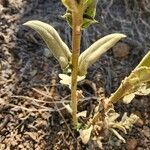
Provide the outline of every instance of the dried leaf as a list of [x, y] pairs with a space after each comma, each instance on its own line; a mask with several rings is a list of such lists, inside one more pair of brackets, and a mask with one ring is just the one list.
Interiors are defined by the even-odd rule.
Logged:
[[119, 123], [113, 123], [115, 124], [111, 127], [117, 129], [125, 133], [126, 134], [127, 134], [127, 130], [124, 128], [126, 127], [124, 127]]
[[[64, 74], [59, 74], [60, 80], [61, 78], [60, 83], [62, 84], [69, 85], [70, 88], [71, 84], [71, 76]], [[85, 76], [78, 76], [77, 78], [77, 82], [81, 81], [81, 80], [85, 79]]]
[[71, 76], [64, 74], [59, 74], [59, 78], [61, 79], [60, 82], [61, 84], [70, 85], [71, 85]]
[[114, 129], [111, 129], [112, 132], [122, 141], [124, 142], [122, 143], [126, 143], [125, 139]]
[[116, 136], [124, 142], [126, 141], [123, 138], [116, 130], [124, 132], [126, 134], [127, 134], [127, 130], [131, 128], [135, 122], [140, 118], [134, 114], [131, 114], [128, 118], [127, 113], [124, 113], [123, 117], [122, 117], [121, 121], [118, 121], [119, 114], [115, 112], [111, 113], [111, 111], [107, 111], [109, 112], [104, 115], [106, 115], [105, 120], [105, 125], [107, 128], [108, 129], [112, 131]]
[[135, 122], [136, 124], [136, 122], [139, 118], [137, 115], [133, 114], [132, 114], [128, 117], [127, 115], [126, 118], [125, 117], [124, 122], [123, 120], [120, 122], [122, 126], [126, 128], [126, 129], [130, 129], [133, 125]]
[[109, 122], [114, 122], [120, 115], [118, 113], [114, 112], [114, 113], [109, 114], [108, 119]]
[[26, 132], [23, 134], [28, 135], [32, 138], [30, 139], [32, 139], [37, 142], [40, 142], [38, 140], [39, 136], [38, 138], [38, 133], [36, 132]]
[[135, 96], [135, 93], [132, 93], [123, 97], [123, 102], [127, 104], [128, 104], [132, 101]]
[[149, 95], [150, 93], [150, 86], [149, 88], [150, 84], [149, 83], [147, 84], [141, 84], [138, 90], [138, 91], [135, 92], [136, 95]]
[[93, 130], [93, 126], [92, 125], [87, 129], [81, 130], [80, 133], [80, 137], [83, 143], [86, 144], [89, 142], [92, 130]]
[[87, 111], [84, 111], [77, 113], [77, 117], [86, 117], [87, 115]]
[[63, 103], [63, 105], [67, 110], [71, 115], [72, 113], [72, 109], [68, 103], [67, 105]]
[[126, 120], [127, 116], [127, 112], [125, 112], [122, 117], [121, 120], [121, 122], [124, 122]]

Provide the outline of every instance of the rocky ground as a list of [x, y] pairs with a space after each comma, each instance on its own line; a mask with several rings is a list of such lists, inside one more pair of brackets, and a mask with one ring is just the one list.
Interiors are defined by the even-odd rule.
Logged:
[[[63, 102], [68, 102], [70, 98], [70, 92], [67, 86], [62, 86], [59, 82], [58, 75], [61, 71], [57, 62], [50, 54], [46, 46], [37, 34], [28, 28], [21, 25], [28, 20], [35, 19], [44, 21], [51, 24], [58, 31], [65, 42], [71, 47], [71, 31], [61, 16], [64, 14], [65, 10], [60, 1], [56, 0], [0, 0], [0, 150], [49, 150], [86, 149], [84, 150], [98, 149], [96, 145], [92, 143], [83, 145], [78, 137], [78, 133], [72, 130], [70, 118], [62, 105]], [[82, 46], [82, 51], [96, 40], [105, 35], [110, 33], [119, 32], [126, 34], [128, 37], [124, 40], [120, 42], [111, 50], [104, 55], [91, 67], [85, 81], [78, 86], [82, 89], [85, 96], [85, 100], [90, 100], [85, 109], [91, 110], [94, 105], [95, 99], [104, 95], [108, 96], [117, 89], [122, 79], [130, 73], [132, 69], [136, 66], [141, 59], [150, 49], [150, 4], [149, 0], [99, 0], [96, 19], [100, 22], [83, 31]], [[120, 113], [126, 112], [129, 114], [132, 112], [137, 114], [140, 118], [129, 134], [124, 136], [126, 140], [125, 144], [113, 136], [108, 140], [102, 143], [105, 150], [115, 149], [118, 150], [150, 150], [150, 96], [144, 97], [137, 96], [129, 106], [121, 103], [116, 104], [116, 111]]]

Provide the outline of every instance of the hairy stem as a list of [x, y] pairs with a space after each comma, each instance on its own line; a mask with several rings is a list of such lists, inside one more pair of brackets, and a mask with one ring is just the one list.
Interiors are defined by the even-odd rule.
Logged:
[[83, 18], [83, 16], [81, 12], [81, 11], [78, 10], [77, 12], [72, 12], [72, 73], [71, 90], [71, 101], [72, 113], [73, 121], [73, 125], [76, 126], [78, 122], [77, 115], [77, 93], [76, 95], [77, 87], [77, 81], [78, 65], [78, 59], [80, 52], [81, 33], [81, 26]]

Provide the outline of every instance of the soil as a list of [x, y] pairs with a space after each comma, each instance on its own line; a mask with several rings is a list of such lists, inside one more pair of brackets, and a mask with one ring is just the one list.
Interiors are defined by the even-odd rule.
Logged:
[[[53, 150], [66, 150], [70, 149], [93, 150], [99, 149], [95, 143], [91, 143], [84, 145], [81, 141], [77, 132], [73, 130], [71, 123], [70, 115], [65, 110], [62, 103], [70, 101], [70, 92], [69, 88], [60, 84], [58, 74], [61, 73], [60, 67], [55, 59], [50, 54], [46, 46], [38, 35], [32, 30], [21, 25], [29, 20], [40, 20], [49, 23], [58, 31], [65, 42], [71, 47], [71, 29], [61, 16], [66, 12], [60, 1], [54, 0], [0, 0], [0, 77], [0, 150]], [[150, 4], [149, 0], [99, 0], [96, 18], [99, 23], [90, 27], [83, 31], [82, 46], [82, 51], [98, 39], [103, 36], [110, 33], [119, 32], [126, 34], [128, 37], [119, 43], [111, 50], [104, 55], [93, 65], [89, 68], [87, 77], [83, 83], [79, 83], [79, 87], [83, 92], [85, 104], [85, 108], [89, 112], [95, 106], [95, 102], [99, 98], [105, 95], [107, 97], [116, 90], [123, 78], [130, 74], [131, 70], [136, 66], [141, 59], [150, 49]], [[103, 142], [103, 148], [106, 150], [114, 149], [115, 150], [150, 150], [150, 96], [137, 96], [128, 106], [120, 102], [115, 105], [116, 111], [120, 113], [127, 112], [128, 114], [135, 113], [141, 118], [138, 121], [129, 133], [123, 136], [126, 140], [125, 145], [115, 137], [111, 136], [109, 140]], [[82, 109], [81, 104], [78, 109]]]

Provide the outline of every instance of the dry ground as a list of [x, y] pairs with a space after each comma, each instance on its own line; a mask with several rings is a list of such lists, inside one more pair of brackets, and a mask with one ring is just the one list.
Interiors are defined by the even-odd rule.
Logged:
[[[28, 28], [21, 25], [28, 20], [35, 19], [41, 20], [51, 24], [56, 28], [65, 42], [71, 47], [70, 29], [61, 17], [64, 13], [64, 8], [58, 0], [0, 0], [0, 88], [0, 150], [52, 150], [83, 149], [87, 150], [98, 149], [94, 143], [83, 145], [78, 137], [78, 133], [72, 130], [69, 116], [62, 106], [62, 102], [68, 102], [70, 98], [70, 92], [68, 88], [59, 84], [58, 75], [61, 71], [55, 59], [49, 54], [45, 45], [36, 33]], [[94, 106], [98, 98], [104, 95], [107, 96], [117, 88], [123, 78], [129, 74], [132, 69], [136, 66], [143, 56], [150, 48], [150, 4], [149, 0], [99, 0], [96, 19], [100, 22], [83, 32], [82, 45], [82, 51], [95, 41], [104, 35], [115, 32], [120, 32], [125, 34], [129, 37], [121, 42], [121, 53], [120, 50], [120, 43], [106, 54], [96, 63], [89, 69], [86, 82], [80, 84], [79, 88], [83, 90], [85, 97], [84, 109], [90, 111]], [[103, 142], [104, 148], [106, 150], [114, 149], [119, 150], [150, 150], [150, 97], [136, 97], [134, 101], [129, 105], [125, 105], [119, 102], [116, 106], [116, 110], [121, 113], [126, 112], [130, 113], [133, 112], [140, 116], [141, 118], [128, 135], [124, 135], [128, 143], [123, 144], [114, 137], [110, 137], [110, 139]]]

